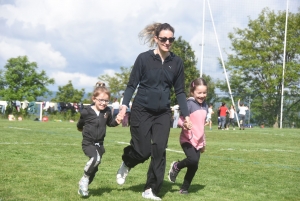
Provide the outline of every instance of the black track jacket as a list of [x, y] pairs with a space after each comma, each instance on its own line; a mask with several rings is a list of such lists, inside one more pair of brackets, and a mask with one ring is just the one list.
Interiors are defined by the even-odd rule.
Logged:
[[97, 116], [96, 112], [90, 107], [92, 106], [87, 106], [86, 108], [82, 109], [79, 121], [78, 120], [77, 127], [79, 129], [83, 129], [82, 132], [83, 139], [82, 141], [82, 145], [88, 145], [98, 143], [103, 144], [104, 138], [106, 134], [106, 126], [113, 127], [118, 126], [118, 123], [112, 117], [111, 110], [108, 106], [103, 110], [101, 110], [99, 116]]
[[180, 107], [181, 112], [184, 117], [189, 116], [187, 108], [186, 97], [184, 90], [185, 83], [184, 82], [184, 70], [183, 63], [182, 59], [171, 52], [169, 56], [163, 62], [158, 54], [154, 55], [154, 50], [150, 50], [140, 54], [137, 58], [132, 69], [127, 87], [124, 94], [123, 102], [122, 104], [128, 107], [131, 98], [138, 85], [138, 91], [134, 99], [134, 104], [135, 102], [149, 110], [156, 112], [164, 111], [170, 108], [170, 89], [174, 86], [175, 91], [177, 100]]

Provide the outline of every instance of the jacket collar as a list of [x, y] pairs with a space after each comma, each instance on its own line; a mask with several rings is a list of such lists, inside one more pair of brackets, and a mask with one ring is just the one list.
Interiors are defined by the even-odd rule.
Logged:
[[[154, 49], [150, 49], [149, 51], [148, 49], [148, 53], [152, 56], [153, 60], [157, 59], [157, 60], [161, 61], [161, 59], [159, 55], [158, 54], [154, 54]], [[170, 55], [164, 60], [166, 61], [173, 60], [176, 55], [172, 52], [170, 50]]]

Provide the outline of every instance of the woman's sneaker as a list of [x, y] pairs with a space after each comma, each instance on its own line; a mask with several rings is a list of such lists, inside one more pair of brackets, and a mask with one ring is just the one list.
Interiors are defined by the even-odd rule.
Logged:
[[171, 166], [169, 172], [168, 177], [171, 182], [175, 183], [176, 179], [177, 176], [180, 171], [177, 167], [178, 162], [174, 161], [175, 162], [172, 162], [170, 166]]
[[89, 191], [88, 193], [89, 178], [84, 176], [83, 176], [79, 182], [79, 187], [78, 194], [80, 194], [82, 196], [88, 196]]
[[130, 168], [126, 166], [124, 162], [123, 161], [118, 171], [117, 172], [116, 180], [119, 185], [121, 185], [125, 183], [125, 180], [130, 170]]
[[182, 189], [178, 192], [181, 194], [188, 194], [188, 191], [183, 189]]
[[142, 193], [142, 197], [147, 199], [156, 200], [160, 200], [162, 199], [158, 197], [154, 194], [153, 193], [151, 188], [147, 190], [146, 190]]

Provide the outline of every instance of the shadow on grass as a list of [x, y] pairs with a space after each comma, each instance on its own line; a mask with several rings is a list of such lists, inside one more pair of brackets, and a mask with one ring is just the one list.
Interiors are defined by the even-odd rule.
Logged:
[[[179, 193], [180, 188], [182, 184], [180, 183], [164, 183], [164, 185], [159, 194], [163, 196], [161, 197], [165, 196], [165, 194], [169, 192], [174, 193]], [[195, 184], [192, 183], [188, 191], [189, 193], [189, 194], [198, 192], [199, 191], [205, 188], [205, 185]], [[174, 190], [172, 187], [172, 186], [177, 186]]]
[[[179, 193], [179, 192], [181, 185], [180, 183], [177, 184], [176, 182], [175, 184], [168, 182], [164, 182], [163, 186], [158, 195], [158, 196], [163, 197], [169, 192], [174, 193]], [[126, 189], [131, 191], [139, 193], [144, 191], [144, 188], [145, 184], [139, 184], [137, 185], [133, 185], [127, 188], [123, 188], [122, 191]], [[205, 185], [195, 184], [193, 184], [190, 186], [189, 193], [195, 193], [205, 188]], [[178, 187], [176, 189], [172, 189], [174, 185]]]
[[[114, 190], [116, 189], [108, 188], [107, 187], [105, 188], [89, 189], [89, 195], [98, 196], [100, 196], [105, 193], [109, 193], [113, 190]], [[83, 197], [81, 198], [86, 199], [90, 197], [88, 196], [87, 197]]]

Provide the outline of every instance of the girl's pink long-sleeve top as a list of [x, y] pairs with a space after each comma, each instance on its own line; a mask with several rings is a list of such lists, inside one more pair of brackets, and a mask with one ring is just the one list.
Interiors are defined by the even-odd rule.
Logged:
[[[182, 130], [180, 136], [180, 144], [187, 142], [194, 146], [197, 150], [201, 149], [202, 147], [206, 146], [205, 133], [204, 129], [205, 125], [206, 118], [208, 111], [208, 107], [205, 101], [201, 104], [196, 101], [193, 97], [191, 97], [187, 100], [187, 104], [190, 115], [190, 119], [193, 125], [191, 130], [186, 130], [182, 128]], [[181, 128], [184, 122], [184, 118], [182, 115], [179, 119], [178, 124]]]

